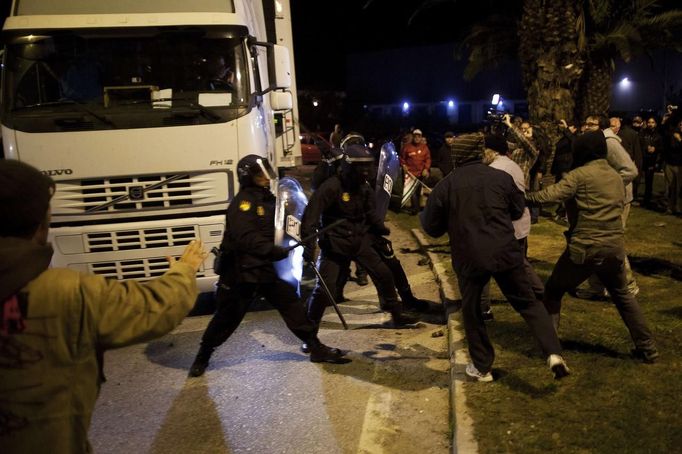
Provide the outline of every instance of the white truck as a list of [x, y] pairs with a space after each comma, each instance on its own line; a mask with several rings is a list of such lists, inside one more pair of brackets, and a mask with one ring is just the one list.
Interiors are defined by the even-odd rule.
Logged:
[[[167, 267], [166, 256], [178, 256], [191, 238], [201, 238], [209, 249], [222, 241], [225, 209], [237, 190], [236, 164], [245, 154], [262, 154], [279, 168], [292, 167], [300, 163], [289, 0], [58, 0], [15, 0], [3, 29], [5, 46], [2, 69], [2, 135], [5, 158], [26, 161], [54, 179], [58, 186], [52, 201], [51, 241], [55, 250], [53, 265], [100, 274], [111, 278], [146, 280], [163, 273]], [[198, 272], [199, 290], [211, 292], [216, 279], [210, 257]]]

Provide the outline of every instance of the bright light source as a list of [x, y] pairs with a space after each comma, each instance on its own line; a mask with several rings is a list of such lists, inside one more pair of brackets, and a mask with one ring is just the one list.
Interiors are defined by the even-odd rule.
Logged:
[[404, 102], [402, 106], [403, 113], [409, 111], [410, 106], [408, 102]]
[[454, 108], [455, 104], [453, 100], [449, 100], [447, 103], [448, 108]]
[[279, 14], [281, 14], [283, 10], [283, 7], [281, 1], [275, 1], [276, 12]]
[[314, 107], [318, 107], [319, 103], [317, 100], [313, 100], [313, 102], [312, 103]]
[[498, 94], [494, 94], [491, 102], [493, 105], [497, 105], [499, 103], [500, 99], [500, 95]]
[[619, 87], [624, 90], [625, 90], [629, 89], [631, 85], [631, 81], [626, 77], [624, 77], [619, 83]]

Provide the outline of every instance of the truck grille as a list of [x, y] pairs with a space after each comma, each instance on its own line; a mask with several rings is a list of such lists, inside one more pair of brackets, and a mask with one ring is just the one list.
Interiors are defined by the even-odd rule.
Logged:
[[105, 252], [179, 246], [188, 244], [192, 239], [200, 237], [196, 225], [162, 228], [156, 228], [90, 233], [85, 235], [86, 252]]
[[57, 189], [53, 202], [53, 213], [58, 214], [68, 214], [89, 213], [98, 214], [114, 212], [144, 210], [174, 209], [205, 204], [224, 203], [229, 196], [227, 176], [226, 172], [212, 172], [197, 175], [183, 174], [171, 174], [144, 176], [118, 177], [57, 182]]
[[[145, 281], [161, 275], [168, 270], [168, 263], [166, 259], [161, 256], [156, 258], [149, 258], [120, 261], [116, 261], [93, 263], [89, 265], [91, 272], [108, 278], [122, 280], [130, 279], [142, 281]], [[197, 277], [203, 277], [206, 275], [203, 266], [197, 273]]]

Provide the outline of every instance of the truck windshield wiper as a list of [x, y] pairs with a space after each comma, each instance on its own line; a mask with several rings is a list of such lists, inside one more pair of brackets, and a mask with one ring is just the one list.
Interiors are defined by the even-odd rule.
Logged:
[[111, 126], [115, 128], [116, 126], [112, 121], [103, 116], [98, 114], [91, 110], [84, 104], [73, 99], [67, 98], [56, 101], [53, 101], [33, 104], [12, 109], [13, 111], [24, 110], [40, 107], [44, 107], [64, 105], [73, 105], [80, 111], [87, 114], [103, 123]]

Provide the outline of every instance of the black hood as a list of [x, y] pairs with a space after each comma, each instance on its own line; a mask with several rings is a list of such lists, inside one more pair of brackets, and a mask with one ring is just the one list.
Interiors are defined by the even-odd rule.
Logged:
[[578, 136], [573, 142], [572, 148], [573, 156], [573, 168], [579, 167], [593, 160], [606, 158], [607, 154], [607, 150], [606, 139], [602, 131], [590, 131]]
[[0, 237], [0, 303], [18, 291], [48, 268], [53, 254], [53, 249], [50, 245], [42, 246], [37, 244], [32, 241], [24, 239], [12, 237]]

